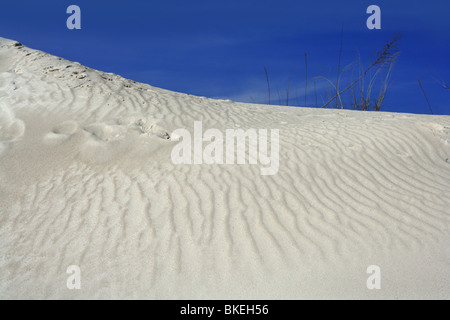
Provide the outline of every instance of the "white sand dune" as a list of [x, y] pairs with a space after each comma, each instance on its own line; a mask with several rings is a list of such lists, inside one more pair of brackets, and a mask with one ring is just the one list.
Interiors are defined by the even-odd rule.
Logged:
[[[450, 117], [405, 114], [300, 108], [247, 104], [205, 98], [163, 90], [92, 69], [21, 45], [14, 41], [0, 38], [0, 298], [67, 299], [89, 298], [218, 299], [384, 298], [391, 299], [420, 298], [450, 298]], [[167, 137], [177, 128], [193, 129], [194, 121], [202, 121], [204, 129], [260, 128], [280, 129], [279, 170], [275, 175], [261, 175], [259, 165], [174, 165], [170, 154], [176, 143]], [[68, 290], [66, 268], [77, 264], [81, 269], [81, 290]], [[369, 290], [366, 285], [368, 265], [378, 265], [381, 269], [381, 289]]]

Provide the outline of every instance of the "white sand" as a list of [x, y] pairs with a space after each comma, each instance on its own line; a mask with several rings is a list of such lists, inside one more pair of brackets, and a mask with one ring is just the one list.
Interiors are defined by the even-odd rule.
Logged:
[[[244, 104], [171, 92], [131, 81], [116, 75], [102, 72], [0, 38], [0, 298], [147, 298], [156, 299], [199, 298], [214, 299], [389, 298], [450, 298], [450, 117], [390, 113], [345, 111]], [[178, 128], [192, 130], [194, 121], [203, 121], [204, 128], [231, 129], [265, 128], [280, 130], [280, 156], [278, 174], [263, 177], [257, 165], [173, 165], [170, 155], [175, 143], [162, 137]], [[81, 269], [81, 290], [68, 290], [66, 268], [77, 264]], [[368, 265], [378, 265], [381, 269], [381, 289], [369, 290], [366, 286]]]

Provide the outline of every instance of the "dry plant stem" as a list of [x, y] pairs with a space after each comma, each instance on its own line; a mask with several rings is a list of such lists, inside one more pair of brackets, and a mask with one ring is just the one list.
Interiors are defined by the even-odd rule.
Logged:
[[431, 114], [434, 114], [430, 103], [425, 91], [421, 82], [419, 78], [417, 78], [417, 80], [424, 96], [429, 107]]
[[[339, 81], [340, 69], [342, 52], [343, 42], [343, 24], [342, 24], [340, 40], [340, 46], [338, 64], [337, 74], [336, 83], [336, 93], [341, 103], [341, 108], [344, 108], [339, 93]], [[338, 107], [337, 100], [336, 101], [336, 108]]]
[[395, 62], [396, 57], [398, 52], [397, 43], [400, 39], [400, 34], [394, 35], [393, 39], [387, 43], [385, 45], [381, 51], [377, 53], [377, 57], [375, 61], [364, 71], [362, 75], [342, 90], [336, 94], [324, 104], [321, 108], [325, 107], [337, 97], [344, 92], [350, 88], [359, 81], [364, 78], [371, 69], [375, 67], [380, 68], [386, 67], [389, 64]]
[[315, 107], [316, 107], [318, 106], [317, 101], [317, 97], [316, 84], [316, 80], [314, 80], [314, 87], [315, 101]]
[[296, 67], [295, 65], [291, 70], [289, 74], [288, 83], [288, 85], [286, 95], [286, 106], [290, 105], [289, 104], [289, 99], [290, 85], [292, 74]]
[[308, 77], [307, 72], [307, 53], [305, 52], [305, 80], [305, 100], [304, 105], [306, 108], [307, 94], [307, 81]]
[[271, 102], [270, 89], [270, 84], [269, 79], [268, 72], [266, 67], [264, 67], [264, 71], [265, 71], [266, 78], [268, 89], [268, 103], [270, 106]]

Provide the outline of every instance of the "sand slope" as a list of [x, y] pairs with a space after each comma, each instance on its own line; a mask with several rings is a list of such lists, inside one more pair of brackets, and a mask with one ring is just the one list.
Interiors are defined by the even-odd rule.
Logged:
[[[14, 41], [0, 38], [0, 298], [170, 298], [296, 299], [303, 298], [450, 298], [450, 117], [284, 107], [246, 104], [210, 99], [167, 91], [98, 71], [21, 45]], [[177, 128], [192, 130], [194, 121], [202, 121], [205, 129], [255, 128], [280, 129], [279, 171], [276, 175], [262, 176], [256, 165], [173, 165], [170, 155], [176, 142], [166, 138]], [[81, 269], [82, 290], [67, 290], [68, 265], [78, 265]], [[378, 265], [381, 269], [381, 290], [367, 290], [368, 265]]]

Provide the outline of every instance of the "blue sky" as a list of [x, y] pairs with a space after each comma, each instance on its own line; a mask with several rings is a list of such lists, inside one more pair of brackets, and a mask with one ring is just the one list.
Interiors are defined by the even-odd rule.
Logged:
[[[147, 1], [143, 0], [111, 1], [76, 0], [70, 1], [31, 1], [15, 0], [1, 3], [0, 8], [0, 36], [17, 40], [28, 46], [104, 71], [116, 73], [134, 80], [170, 90], [204, 96], [250, 102], [266, 103], [268, 99], [264, 67], [268, 69], [271, 85], [272, 102], [278, 103], [278, 90], [282, 103], [286, 103], [286, 91], [289, 75], [292, 69], [289, 105], [304, 105], [305, 79], [304, 53], [308, 55], [308, 77], [307, 106], [315, 106], [316, 95], [319, 106], [334, 89], [324, 77], [335, 83], [339, 54], [341, 26], [344, 28], [341, 64], [341, 87], [355, 75], [357, 56], [365, 66], [371, 61], [371, 55], [397, 32], [401, 32], [400, 54], [394, 67], [382, 111], [431, 113], [417, 81], [419, 77], [436, 114], [450, 114], [450, 90], [444, 90], [439, 84], [440, 79], [450, 84], [450, 3], [446, 1], [396, 1], [332, 0], [222, 1]], [[66, 26], [68, 15], [65, 10], [71, 3], [81, 7], [81, 30], [68, 30]], [[373, 3], [381, 8], [381, 30], [370, 30], [366, 27], [367, 7]], [[315, 80], [316, 92], [312, 89]]]

